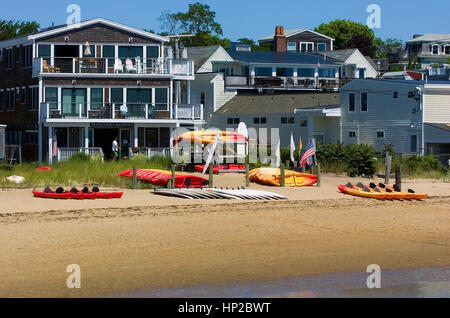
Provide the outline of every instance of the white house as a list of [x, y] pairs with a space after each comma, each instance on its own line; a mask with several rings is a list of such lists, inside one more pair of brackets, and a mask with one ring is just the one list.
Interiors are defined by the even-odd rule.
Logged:
[[380, 150], [386, 144], [392, 144], [397, 153], [435, 154], [439, 156], [443, 163], [447, 163], [450, 156], [450, 132], [448, 128], [450, 124], [450, 82], [373, 79], [356, 79], [341, 89], [341, 110], [342, 118], [341, 131], [343, 143], [369, 144]]
[[358, 49], [346, 49], [342, 50], [329, 51], [322, 53], [327, 56], [343, 62], [343, 65], [341, 69], [341, 78], [351, 79], [358, 78], [378, 78], [379, 73], [375, 64], [369, 57], [365, 57]]

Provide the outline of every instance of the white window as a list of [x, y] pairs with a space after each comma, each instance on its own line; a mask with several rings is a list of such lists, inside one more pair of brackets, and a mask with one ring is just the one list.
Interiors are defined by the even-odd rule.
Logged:
[[438, 55], [440, 50], [439, 45], [435, 44], [433, 45], [432, 45], [431, 49], [431, 53], [434, 55]]
[[349, 138], [356, 138], [356, 131], [349, 131]]
[[313, 52], [314, 50], [314, 43], [312, 42], [301, 42], [300, 45], [300, 51], [303, 52]]
[[317, 51], [326, 51], [326, 43], [318, 43], [317, 46]]
[[446, 55], [450, 55], [450, 45], [445, 45], [444, 48], [444, 54]]
[[295, 42], [288, 42], [287, 45], [287, 51], [296, 51], [297, 49], [297, 43]]
[[377, 137], [378, 139], [382, 139], [385, 138], [385, 132], [383, 131], [377, 131]]

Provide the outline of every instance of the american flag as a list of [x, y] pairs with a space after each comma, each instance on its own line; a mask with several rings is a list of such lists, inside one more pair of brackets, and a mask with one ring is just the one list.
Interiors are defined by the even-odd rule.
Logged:
[[307, 164], [311, 167], [313, 163], [312, 159], [316, 152], [316, 148], [314, 142], [313, 142], [309, 145], [308, 149], [303, 155], [300, 162], [300, 166], [303, 167]]

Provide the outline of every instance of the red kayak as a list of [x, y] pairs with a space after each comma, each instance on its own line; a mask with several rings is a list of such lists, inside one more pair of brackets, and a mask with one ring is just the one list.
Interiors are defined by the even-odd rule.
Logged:
[[40, 172], [47, 172], [52, 170], [51, 167], [39, 167], [41, 168], [36, 168], [35, 171]]
[[[245, 172], [246, 167], [245, 165], [233, 164], [223, 164], [225, 165], [220, 165], [220, 171], [223, 172], [237, 172], [235, 173], [241, 172]], [[205, 165], [195, 165], [195, 170], [199, 172], [203, 172]], [[219, 167], [218, 165], [214, 165], [213, 168], [213, 173], [218, 174], [219, 172]], [[209, 168], [205, 171], [209, 172]]]
[[55, 199], [70, 200], [68, 199], [79, 200], [84, 200], [107, 199], [118, 199], [122, 198], [124, 192], [116, 192], [106, 193], [98, 192], [82, 193], [81, 191], [75, 194], [71, 192], [57, 193], [56, 192], [48, 193], [36, 191], [33, 191], [33, 195], [38, 198]]
[[[168, 180], [172, 178], [171, 172], [167, 171], [159, 170], [155, 170], [137, 169], [137, 178], [146, 182], [159, 186], [167, 186]], [[205, 178], [192, 175], [175, 174], [175, 188], [203, 188], [209, 184], [209, 180]], [[133, 178], [133, 169], [129, 169], [119, 173], [120, 178], [121, 177]]]

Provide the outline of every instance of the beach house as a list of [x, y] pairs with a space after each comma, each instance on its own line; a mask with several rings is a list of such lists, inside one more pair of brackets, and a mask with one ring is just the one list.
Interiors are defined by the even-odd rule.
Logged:
[[[111, 154], [111, 144], [115, 137], [119, 138], [123, 156], [128, 156], [130, 148], [145, 147], [150, 153], [170, 151], [172, 143], [172, 130], [178, 127], [192, 128], [203, 125], [203, 112], [201, 104], [190, 104], [190, 84], [194, 79], [194, 61], [186, 59], [174, 59], [168, 38], [105, 19], [97, 18], [76, 24], [54, 27], [23, 36], [0, 42], [1, 59], [0, 64], [0, 119], [8, 125], [6, 143], [22, 145], [25, 160], [51, 161], [56, 157], [65, 158], [76, 152], [102, 153], [108, 158]], [[181, 105], [178, 100], [185, 100]]]
[[381, 151], [386, 144], [392, 145], [396, 153], [410, 155], [408, 154], [434, 155], [438, 156], [442, 163], [447, 164], [450, 157], [450, 83], [446, 81], [425, 81], [382, 79], [356, 79], [341, 88], [341, 134], [344, 144], [369, 144]]
[[432, 66], [434, 64], [442, 64], [444, 63], [449, 64], [450, 54], [450, 34], [440, 34], [430, 33], [423, 35], [414, 35], [412, 39], [406, 42], [406, 58], [413, 62], [417, 62], [422, 65], [422, 67]]

